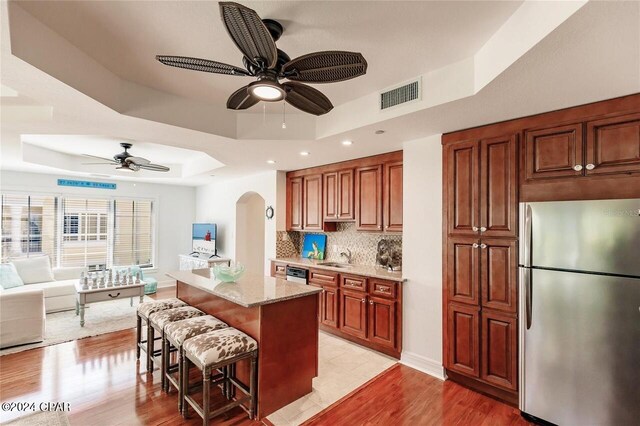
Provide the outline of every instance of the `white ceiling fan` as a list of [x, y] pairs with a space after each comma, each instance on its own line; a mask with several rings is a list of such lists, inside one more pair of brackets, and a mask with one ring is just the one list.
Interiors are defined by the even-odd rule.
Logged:
[[106, 158], [87, 154], [83, 154], [83, 156], [102, 160], [102, 162], [96, 163], [81, 163], [84, 165], [115, 165], [117, 170], [136, 172], [140, 170], [145, 170], [163, 172], [171, 171], [169, 167], [151, 163], [148, 159], [131, 155], [128, 151], [133, 145], [130, 143], [119, 143], [124, 148], [124, 152], [114, 155], [113, 159]]

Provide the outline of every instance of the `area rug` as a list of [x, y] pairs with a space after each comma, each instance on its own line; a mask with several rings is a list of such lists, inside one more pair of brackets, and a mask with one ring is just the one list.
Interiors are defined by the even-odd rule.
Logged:
[[396, 359], [384, 355], [326, 333], [320, 331], [319, 348], [319, 376], [313, 379], [313, 388], [312, 392], [277, 411], [266, 418], [276, 426], [288, 426], [299, 425], [313, 416], [354, 391], [358, 388], [397, 363]]
[[48, 412], [38, 412], [17, 418], [5, 423], [0, 423], [4, 426], [69, 426], [70, 424], [66, 413], [57, 411]]
[[[85, 326], [80, 328], [80, 321], [74, 310], [47, 314], [46, 323], [45, 340], [42, 342], [12, 347], [0, 350], [0, 356], [32, 349], [80, 339], [112, 332], [136, 327], [136, 307], [139, 302], [134, 298], [134, 307], [130, 307], [130, 299], [126, 299], [103, 302], [87, 305], [85, 309]], [[144, 301], [152, 301], [146, 295]]]

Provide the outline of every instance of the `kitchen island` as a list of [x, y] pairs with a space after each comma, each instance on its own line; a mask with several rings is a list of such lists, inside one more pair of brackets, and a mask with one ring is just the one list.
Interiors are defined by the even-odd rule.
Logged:
[[[258, 419], [262, 418], [287, 405], [312, 391], [312, 379], [318, 375], [318, 295], [322, 290], [315, 287], [289, 282], [283, 279], [256, 275], [243, 276], [237, 283], [223, 283], [216, 279], [209, 269], [173, 272], [166, 274], [177, 281], [177, 297], [190, 305], [218, 318], [231, 326], [248, 334], [258, 342], [259, 348], [258, 371]], [[249, 375], [249, 364], [245, 361], [238, 364], [237, 373], [240, 380], [247, 383]]]

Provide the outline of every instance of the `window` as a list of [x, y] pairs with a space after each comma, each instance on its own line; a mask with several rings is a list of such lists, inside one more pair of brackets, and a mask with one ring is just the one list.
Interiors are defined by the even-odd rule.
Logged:
[[54, 266], [85, 266], [91, 269], [100, 269], [113, 266], [139, 265], [143, 267], [153, 267], [154, 235], [153, 201], [136, 199], [90, 199], [71, 197], [39, 196], [2, 194], [2, 261], [12, 258], [44, 253], [49, 255]]

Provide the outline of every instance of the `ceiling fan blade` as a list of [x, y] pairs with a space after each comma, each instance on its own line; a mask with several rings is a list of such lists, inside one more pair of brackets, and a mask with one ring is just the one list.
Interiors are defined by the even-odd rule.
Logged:
[[220, 2], [220, 11], [222, 20], [231, 38], [239, 49], [249, 61], [258, 66], [258, 60], [262, 60], [264, 64], [267, 68], [272, 68], [276, 65], [277, 59], [277, 49], [273, 38], [257, 13], [253, 10], [237, 3], [231, 2]]
[[139, 166], [142, 165], [150, 164], [150, 160], [140, 157], [130, 156], [132, 157], [127, 157], [124, 161], [127, 163], [131, 163], [135, 164]]
[[135, 166], [139, 168], [138, 169], [148, 170], [153, 171], [166, 172], [170, 171], [170, 168], [162, 165], [159, 165], [150, 163], [148, 164], [143, 164], [137, 165]]
[[118, 162], [111, 158], [108, 158], [102, 157], [86, 154], [82, 154], [82, 156], [92, 158], [98, 159], [109, 162], [115, 164], [119, 164]]
[[229, 98], [227, 102], [227, 109], [242, 110], [247, 109], [258, 103], [259, 99], [254, 97], [250, 94], [248, 90], [248, 86], [244, 86], [233, 93]]
[[287, 82], [282, 85], [287, 93], [285, 100], [295, 107], [307, 113], [315, 115], [322, 115], [328, 113], [333, 107], [332, 103], [326, 96], [316, 89], [310, 86], [301, 83], [291, 82]]
[[301, 56], [286, 63], [283, 67], [282, 74], [290, 80], [314, 83], [327, 83], [343, 81], [357, 77], [365, 74], [367, 69], [367, 63], [362, 54], [357, 52], [335, 51], [322, 51]]
[[81, 165], [108, 165], [110, 166], [115, 165], [119, 165], [119, 163], [112, 162], [106, 163], [108, 162], [103, 162], [101, 163], [81, 163]]
[[251, 74], [247, 71], [241, 68], [211, 60], [197, 58], [178, 56], [173, 56], [157, 55], [156, 59], [160, 62], [166, 65], [186, 69], [213, 73], [229, 75], [250, 76]]

